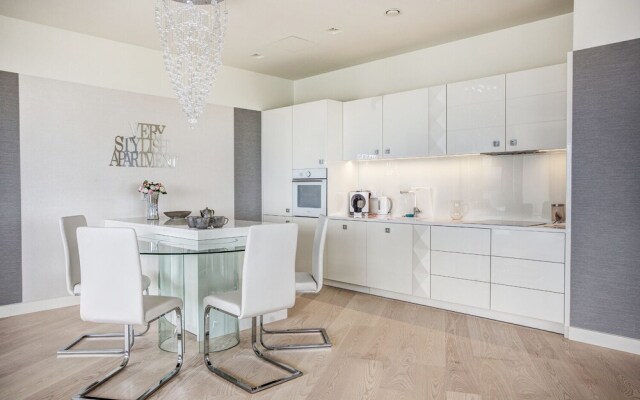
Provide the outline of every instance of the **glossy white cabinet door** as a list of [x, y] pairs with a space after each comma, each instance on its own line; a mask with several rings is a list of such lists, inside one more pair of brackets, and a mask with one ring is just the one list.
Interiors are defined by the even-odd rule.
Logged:
[[312, 272], [312, 261], [313, 245], [316, 227], [318, 219], [317, 218], [297, 217], [293, 217], [292, 222], [298, 224], [298, 234], [296, 258], [296, 272]]
[[490, 294], [490, 283], [480, 282], [454, 278], [431, 275], [431, 298], [437, 300], [481, 308], [489, 309], [491, 297]]
[[516, 287], [493, 284], [491, 286], [491, 309], [497, 311], [509, 313], [544, 320], [560, 323], [564, 323], [564, 295], [557, 293], [541, 291]]
[[293, 169], [316, 168], [323, 168], [327, 155], [327, 133], [328, 125], [327, 114], [328, 112], [326, 100], [317, 101], [293, 106], [293, 122], [292, 149], [293, 153], [292, 163]]
[[455, 83], [447, 85], [447, 154], [462, 154], [505, 151], [505, 75], [498, 75], [469, 81]]
[[517, 151], [547, 149], [561, 149], [566, 147], [566, 113], [567, 79], [566, 64], [550, 66], [512, 73], [506, 75], [506, 125], [507, 151]]
[[378, 289], [407, 294], [412, 294], [413, 289], [412, 280], [412, 248], [413, 230], [411, 225], [382, 223], [367, 223], [367, 238], [366, 242], [367, 252], [367, 286]]
[[425, 225], [414, 225], [413, 228], [413, 284], [412, 294], [419, 297], [430, 298], [430, 275], [431, 267], [430, 232], [430, 227]]
[[491, 260], [489, 256], [481, 255], [457, 253], [443, 252], [435, 250], [431, 252], [431, 274], [436, 275], [477, 281], [490, 282], [491, 274]]
[[279, 215], [291, 215], [292, 205], [292, 187], [291, 183], [292, 173], [292, 107], [286, 107], [262, 112], [261, 150], [262, 178], [262, 214]]
[[343, 160], [353, 160], [377, 158], [382, 158], [382, 146], [383, 112], [382, 108], [383, 104], [382, 96], [367, 98], [343, 103]]
[[429, 94], [429, 142], [428, 147], [430, 156], [445, 155], [447, 150], [447, 89], [445, 84], [428, 88]]
[[564, 263], [565, 259], [565, 234], [558, 232], [535, 232], [522, 230], [492, 229], [491, 253], [495, 256], [553, 262], [560, 263]]
[[383, 96], [383, 158], [424, 157], [429, 155], [429, 88], [420, 89]]
[[325, 275], [327, 279], [363, 286], [367, 286], [366, 269], [366, 226], [367, 222], [335, 220], [329, 220], [328, 224], [326, 244]]
[[482, 228], [447, 227], [441, 226], [431, 226], [431, 249], [441, 251], [473, 254], [486, 255], [490, 255], [491, 247], [491, 230]]
[[565, 273], [564, 264], [547, 262], [507, 258], [491, 256], [491, 282], [499, 284], [555, 292], [560, 293], [564, 293], [564, 281]]

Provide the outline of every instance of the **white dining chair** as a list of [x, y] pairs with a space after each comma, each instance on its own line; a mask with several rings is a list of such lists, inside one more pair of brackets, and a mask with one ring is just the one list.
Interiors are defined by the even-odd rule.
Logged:
[[182, 306], [182, 299], [175, 297], [147, 295], [143, 296], [141, 266], [138, 245], [135, 231], [130, 228], [110, 228], [82, 227], [77, 229], [77, 239], [82, 277], [82, 293], [80, 307], [81, 320], [89, 322], [124, 325], [124, 340], [123, 359], [119, 366], [102, 378], [95, 381], [85, 388], [74, 399], [93, 399], [100, 398], [88, 395], [120, 372], [126, 367], [131, 355], [131, 340], [134, 325], [148, 324], [173, 311], [176, 315], [177, 363], [174, 368], [136, 399], [146, 399], [177, 374], [182, 366], [184, 352]]
[[[260, 318], [260, 341], [263, 347], [269, 350], [289, 350], [319, 348], [330, 348], [332, 345], [325, 328], [307, 328], [276, 330], [268, 330], [264, 328], [262, 315]], [[323, 283], [324, 253], [328, 221], [327, 216], [320, 216], [317, 223], [316, 227], [312, 257], [312, 273], [304, 272], [296, 272], [295, 277], [295, 287], [297, 293], [317, 293], [322, 289]], [[263, 336], [265, 334], [320, 334], [322, 337], [322, 343], [275, 345], [266, 345]]]
[[[77, 237], [76, 232], [78, 228], [87, 226], [87, 222], [84, 215], [76, 215], [72, 216], [61, 217], [59, 222], [61, 233], [65, 258], [67, 291], [74, 296], [80, 296], [82, 291], [81, 278], [81, 271], [79, 259]], [[72, 356], [105, 356], [122, 354], [124, 349], [74, 349], [72, 348], [85, 339], [100, 339], [119, 338], [123, 337], [123, 333], [96, 333], [92, 334], [83, 334], [58, 351], [56, 355], [65, 357]], [[148, 276], [142, 275], [142, 287], [147, 295], [151, 281]], [[143, 335], [149, 330], [148, 324], [143, 331], [135, 334], [131, 338], [133, 346], [134, 337]]]
[[[280, 224], [276, 225], [258, 225], [250, 228], [246, 244], [240, 291], [217, 293], [204, 298], [204, 363], [210, 371], [250, 393], [255, 393], [302, 376], [302, 371], [264, 355], [258, 348], [256, 334], [258, 316], [292, 307], [295, 302], [295, 261], [298, 227], [294, 224]], [[209, 319], [211, 308], [238, 318], [252, 318], [251, 342], [253, 351], [257, 357], [287, 372], [291, 375], [254, 386], [240, 378], [233, 376], [212, 364], [209, 353]]]

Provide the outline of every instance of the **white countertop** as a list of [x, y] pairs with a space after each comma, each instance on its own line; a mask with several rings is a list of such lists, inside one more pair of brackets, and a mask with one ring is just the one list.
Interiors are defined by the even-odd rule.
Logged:
[[158, 220], [148, 220], [144, 217], [136, 218], [106, 219], [104, 225], [107, 227], [127, 227], [134, 228], [138, 235], [147, 235], [154, 234], [168, 236], [185, 239], [202, 240], [222, 238], [247, 236], [249, 231], [250, 226], [262, 224], [260, 221], [247, 221], [230, 219], [227, 225], [221, 228], [197, 229], [188, 227], [185, 219], [179, 220], [173, 220], [165, 218]]
[[472, 223], [468, 221], [436, 220], [430, 219], [401, 217], [379, 216], [372, 216], [365, 218], [355, 218], [351, 216], [343, 214], [337, 214], [335, 215], [330, 215], [328, 219], [339, 220], [343, 220], [360, 221], [376, 223], [394, 223], [401, 224], [424, 225], [460, 227], [477, 228], [486, 228], [501, 229], [534, 231], [553, 232], [565, 232], [564, 225], [552, 228], [552, 224], [548, 224], [535, 226], [516, 226], [497, 224], [492, 224]]

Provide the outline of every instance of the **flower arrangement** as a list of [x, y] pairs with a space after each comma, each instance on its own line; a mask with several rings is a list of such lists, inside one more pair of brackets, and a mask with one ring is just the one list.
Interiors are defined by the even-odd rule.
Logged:
[[152, 194], [156, 192], [159, 194], [167, 194], [166, 190], [162, 183], [158, 182], [152, 182], [147, 180], [146, 179], [138, 189], [139, 192], [146, 195], [147, 194]]

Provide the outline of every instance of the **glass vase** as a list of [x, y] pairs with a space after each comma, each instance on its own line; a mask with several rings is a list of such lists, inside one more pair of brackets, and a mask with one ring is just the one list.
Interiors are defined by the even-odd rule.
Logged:
[[159, 220], [158, 207], [159, 192], [154, 192], [145, 194], [146, 204], [147, 205], [146, 218], [148, 220]]

